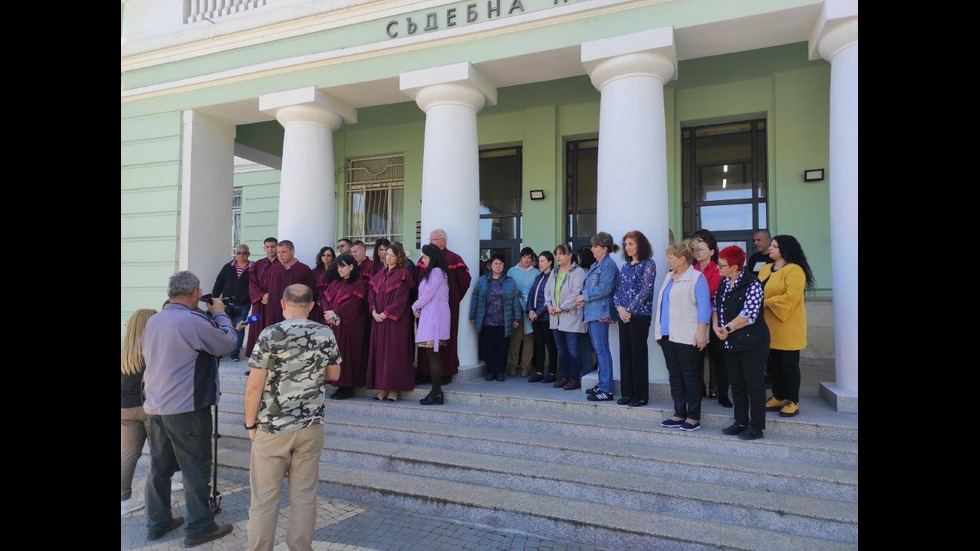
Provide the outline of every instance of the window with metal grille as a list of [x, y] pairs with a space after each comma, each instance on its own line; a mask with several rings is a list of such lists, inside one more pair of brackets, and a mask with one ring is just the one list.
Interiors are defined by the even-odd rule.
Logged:
[[346, 236], [353, 240], [362, 240], [370, 247], [377, 238], [386, 238], [392, 241], [403, 241], [404, 155], [392, 155], [346, 160], [347, 182], [347, 229]]
[[233, 241], [232, 254], [233, 256], [236, 247], [241, 244], [242, 210], [242, 192], [241, 188], [233, 188], [232, 207]]

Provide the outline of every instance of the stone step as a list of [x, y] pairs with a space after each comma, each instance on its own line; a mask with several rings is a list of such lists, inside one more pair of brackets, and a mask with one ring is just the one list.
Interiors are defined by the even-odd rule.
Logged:
[[[654, 401], [643, 407], [632, 408], [618, 405], [613, 402], [587, 402], [584, 393], [551, 388], [550, 384], [528, 384], [525, 379], [517, 378], [502, 383], [479, 381], [455, 382], [442, 388], [448, 404], [482, 406], [521, 415], [532, 412], [545, 412], [564, 415], [570, 414], [616, 422], [625, 421], [645, 422], [649, 426], [658, 426], [663, 419], [673, 414], [673, 408], [669, 401]], [[778, 434], [857, 443], [858, 437], [857, 415], [831, 412], [826, 404], [803, 405], [817, 412], [784, 419], [774, 412], [767, 413], [765, 438]], [[701, 423], [704, 428], [723, 429], [734, 421], [732, 409], [724, 408], [712, 401], [703, 400]], [[246, 379], [237, 368], [234, 372], [223, 370], [221, 388], [226, 397], [221, 401], [241, 400]], [[430, 391], [429, 385], [423, 385], [410, 392], [401, 393], [399, 400], [416, 403]], [[375, 392], [357, 388], [355, 395], [365, 397], [373, 396]]]
[[[324, 498], [345, 500], [374, 505], [392, 506], [423, 514], [520, 530], [533, 534], [544, 534], [609, 549], [736, 549], [771, 550], [795, 549], [834, 550], [857, 549], [856, 542], [840, 542], [706, 520], [620, 507], [605, 504], [430, 478], [407, 474], [321, 463], [319, 495]], [[239, 470], [241, 477], [248, 470], [249, 458], [248, 452], [223, 448], [218, 453], [219, 467], [223, 467], [224, 476], [233, 475], [229, 470]]]
[[[365, 416], [373, 416], [512, 430], [525, 433], [541, 433], [671, 447], [750, 457], [758, 457], [793, 461], [805, 456], [807, 463], [856, 468], [858, 464], [858, 443], [767, 433], [765, 438], [747, 445], [736, 437], [723, 435], [719, 429], [704, 428], [691, 434], [647, 422], [627, 419], [612, 420], [606, 417], [586, 416], [570, 413], [523, 411], [508, 408], [452, 403], [435, 407], [422, 406], [415, 401], [401, 400], [395, 403], [382, 403], [361, 397], [345, 400], [325, 400], [325, 415], [329, 418], [336, 412]], [[227, 394], [220, 404], [220, 412], [243, 413], [244, 403]]]
[[[330, 417], [325, 429], [327, 436], [398, 443], [450, 450], [474, 452], [487, 455], [525, 458], [556, 464], [588, 466], [629, 473], [657, 475], [699, 482], [713, 482], [735, 487], [853, 502], [857, 501], [858, 479], [856, 470], [752, 457], [737, 457], [721, 454], [628, 443], [613, 443], [593, 439], [544, 434], [527, 435], [511, 431], [347, 414], [337, 414]], [[222, 434], [244, 436], [243, 416], [231, 412], [220, 415]]]
[[521, 491], [694, 518], [698, 518], [839, 541], [858, 542], [858, 505], [854, 503], [767, 492], [666, 477], [615, 472], [604, 469], [548, 463], [520, 458], [493, 456], [392, 443], [346, 438], [327, 438], [323, 455], [324, 461], [343, 466], [381, 470]]

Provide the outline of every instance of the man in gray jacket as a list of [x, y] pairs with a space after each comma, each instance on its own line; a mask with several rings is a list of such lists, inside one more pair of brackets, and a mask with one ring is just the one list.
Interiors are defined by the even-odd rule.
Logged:
[[220, 299], [214, 298], [208, 306], [210, 317], [196, 308], [203, 293], [198, 276], [184, 270], [171, 276], [168, 285], [169, 304], [150, 319], [142, 338], [145, 363], [144, 382], [145, 398], [144, 409], [148, 417], [151, 467], [146, 486], [147, 540], [155, 540], [184, 523], [184, 517], [172, 517], [170, 479], [178, 466], [183, 474], [188, 520], [184, 545], [193, 546], [227, 535], [233, 529], [230, 524], [216, 524], [208, 503], [212, 456], [211, 437], [213, 428], [210, 408], [218, 401], [218, 357], [234, 350], [238, 337]]

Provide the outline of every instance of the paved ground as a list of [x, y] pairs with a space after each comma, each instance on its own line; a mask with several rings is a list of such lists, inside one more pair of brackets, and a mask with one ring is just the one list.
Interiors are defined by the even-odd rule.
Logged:
[[[593, 551], [598, 548], [562, 541], [545, 539], [520, 532], [503, 530], [444, 519], [426, 517], [393, 509], [366, 506], [317, 498], [318, 513], [313, 545], [315, 551], [342, 550], [412, 551], [510, 550], [519, 551]], [[217, 516], [217, 522], [234, 524], [234, 530], [227, 536], [193, 549], [203, 550], [242, 551], [248, 548], [246, 530], [249, 500], [249, 486], [218, 479], [222, 510]], [[145, 538], [145, 508], [121, 518], [121, 550], [141, 549], [160, 550], [183, 549], [184, 526], [179, 528], [149, 546]], [[286, 551], [285, 530], [288, 523], [287, 489], [284, 493], [277, 530], [276, 551]], [[133, 484], [134, 497], [142, 501], [149, 459], [144, 456], [139, 462]], [[178, 504], [174, 509], [174, 515], [185, 515], [183, 492], [176, 492]]]

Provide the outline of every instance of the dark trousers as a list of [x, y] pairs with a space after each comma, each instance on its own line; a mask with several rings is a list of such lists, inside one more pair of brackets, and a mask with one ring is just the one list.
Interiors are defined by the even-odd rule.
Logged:
[[735, 422], [741, 425], [750, 425], [757, 430], [765, 430], [765, 412], [766, 393], [764, 378], [768, 349], [764, 347], [750, 350], [738, 351], [724, 351], [725, 363], [730, 376], [734, 407]]
[[709, 342], [706, 348], [707, 352], [709, 368], [709, 379], [708, 388], [717, 390], [719, 397], [728, 395], [730, 383], [729, 378], [730, 373], [726, 368], [726, 355], [723, 350], [724, 342], [717, 338], [713, 331], [709, 331]]
[[783, 400], [789, 399], [795, 403], [799, 403], [799, 391], [801, 382], [800, 361], [800, 350], [784, 350], [770, 349], [768, 354], [767, 371], [772, 384], [772, 392], [774, 397]]
[[507, 358], [507, 341], [505, 335], [505, 328], [502, 326], [493, 326], [483, 325], [479, 334], [479, 345], [482, 355], [487, 367], [487, 374], [503, 374]]
[[212, 417], [210, 408], [204, 408], [196, 411], [170, 415], [149, 415], [150, 469], [146, 484], [147, 529], [151, 531], [165, 529], [171, 523], [171, 477], [178, 468], [182, 470], [187, 513], [186, 536], [198, 535], [215, 527], [214, 516], [208, 505], [212, 464]]
[[660, 341], [669, 375], [669, 379], [671, 394], [674, 405], [674, 417], [700, 420], [701, 394], [701, 383], [699, 377], [702, 353], [696, 346], [671, 342], [664, 336]]
[[619, 322], [619, 341], [622, 396], [647, 403], [649, 396], [648, 351], [647, 342], [651, 320], [651, 316], [632, 316], [629, 323]]
[[[556, 342], [549, 326], [549, 321], [534, 321], [532, 324], [534, 339], [534, 368], [536, 372], [544, 374], [552, 373], [557, 375], [557, 367], [558, 355]], [[545, 347], [547, 347], [548, 357], [547, 368], [545, 368]]]

